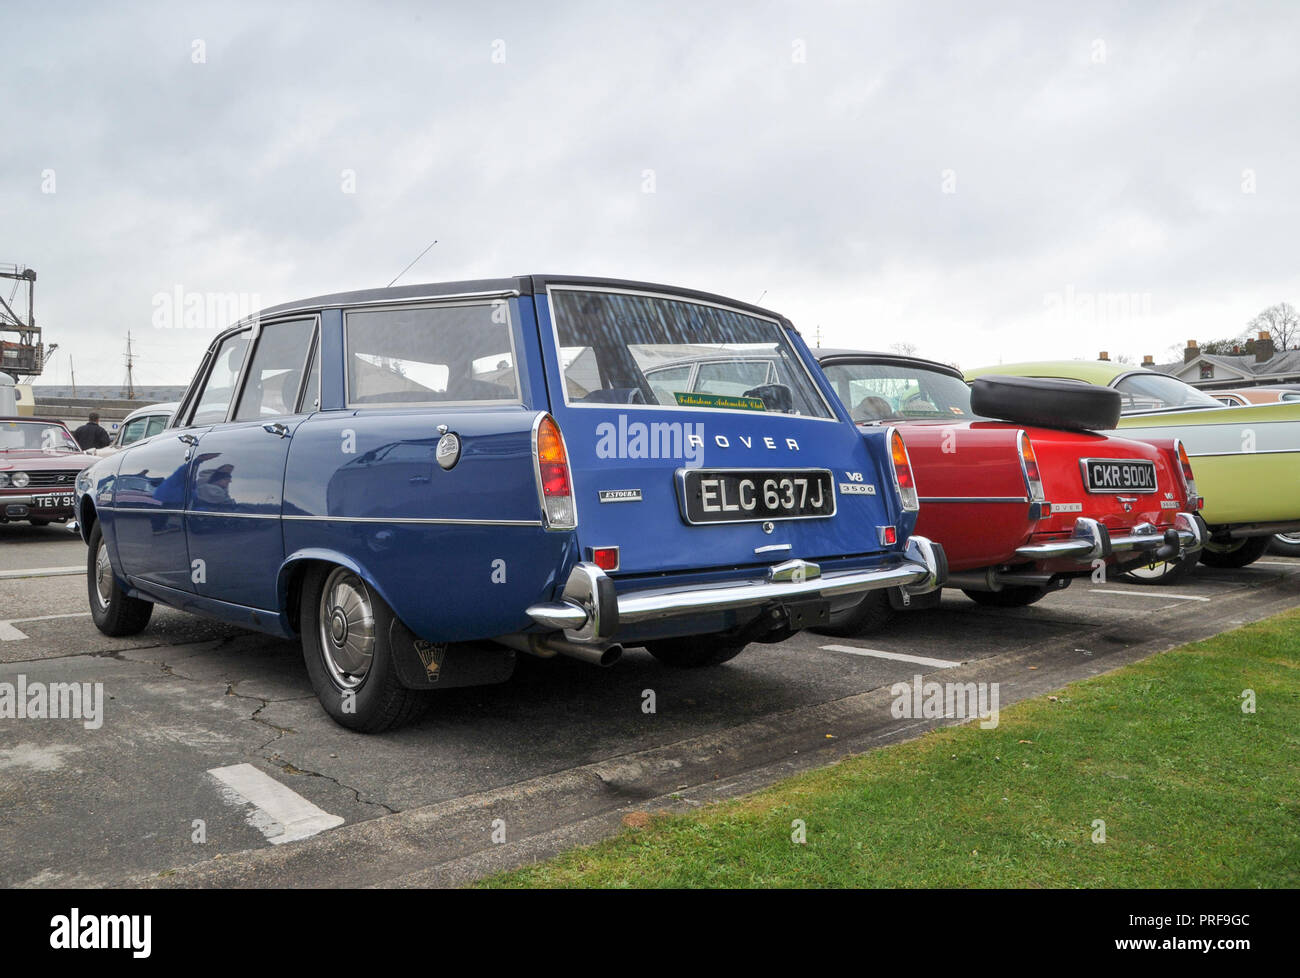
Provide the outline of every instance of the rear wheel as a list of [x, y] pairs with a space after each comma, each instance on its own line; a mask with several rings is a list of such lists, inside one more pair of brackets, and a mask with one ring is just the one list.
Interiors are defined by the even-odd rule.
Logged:
[[1152, 565], [1143, 565], [1123, 571], [1119, 576], [1124, 579], [1143, 584], [1170, 585], [1181, 583], [1201, 559], [1199, 553], [1193, 552], [1180, 559], [1169, 561], [1159, 561]]
[[403, 686], [397, 676], [389, 633], [397, 618], [383, 600], [358, 576], [344, 567], [323, 565], [309, 569], [301, 590], [300, 618], [304, 659], [313, 687], [323, 708], [338, 724], [365, 733], [381, 732], [413, 720], [423, 709], [427, 700], [422, 693]]
[[1201, 553], [1201, 561], [1209, 566], [1219, 568], [1239, 568], [1249, 565], [1264, 555], [1269, 548], [1272, 538], [1268, 536], [1260, 536], [1233, 540], [1225, 545], [1207, 541]]
[[877, 590], [866, 593], [857, 605], [845, 612], [833, 615], [829, 626], [812, 629], [818, 633], [840, 637], [850, 637], [875, 631], [882, 627], [892, 619], [894, 612], [886, 590]]
[[654, 641], [646, 644], [647, 650], [664, 665], [681, 668], [700, 668], [720, 665], [737, 656], [745, 648], [747, 643], [727, 642], [713, 635], [700, 635]]
[[1049, 592], [1047, 588], [1028, 586], [1009, 586], [997, 591], [988, 591], [962, 590], [967, 597], [981, 605], [1006, 608], [1027, 606], [1037, 602]]
[[106, 543], [103, 538], [101, 525], [97, 522], [92, 530], [87, 551], [87, 585], [91, 615], [95, 625], [104, 634], [114, 637], [130, 636], [139, 633], [147, 626], [153, 611], [153, 603], [128, 596], [120, 587], [114, 574]]
[[1300, 532], [1276, 534], [1271, 540], [1271, 549], [1273, 553], [1285, 556], [1300, 557]]

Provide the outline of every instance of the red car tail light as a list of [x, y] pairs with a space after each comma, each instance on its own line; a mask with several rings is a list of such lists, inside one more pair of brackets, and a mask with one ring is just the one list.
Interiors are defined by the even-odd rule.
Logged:
[[533, 452], [540, 500], [547, 530], [568, 530], [576, 527], [576, 510], [574, 504], [570, 470], [565, 443], [555, 420], [548, 414], [539, 414], [533, 428]]
[[1027, 433], [1022, 430], [1018, 434], [1018, 443], [1022, 473], [1030, 501], [1036, 503], [1043, 503], [1046, 499], [1035, 452]]
[[1175, 439], [1174, 444], [1179, 463], [1179, 467], [1182, 480], [1188, 499], [1188, 506], [1199, 510], [1202, 502], [1198, 494], [1192, 467], [1188, 453], [1180, 439]]
[[619, 570], [620, 558], [620, 551], [618, 545], [608, 547], [595, 547], [590, 549], [591, 560], [601, 569], [610, 572]]
[[897, 429], [891, 428], [888, 432], [891, 467], [895, 485], [904, 511], [915, 511], [919, 509], [919, 498], [908, 453], [902, 437]]

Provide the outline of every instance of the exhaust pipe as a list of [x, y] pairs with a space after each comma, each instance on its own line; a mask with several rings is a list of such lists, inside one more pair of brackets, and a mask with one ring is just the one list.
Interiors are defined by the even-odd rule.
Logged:
[[1000, 572], [994, 568], [989, 568], [983, 572], [955, 572], [948, 575], [946, 586], [966, 590], [996, 592], [1008, 586], [1033, 586], [1057, 589], [1068, 586], [1068, 578], [1060, 574]]
[[620, 659], [623, 653], [623, 646], [618, 643], [603, 645], [575, 643], [565, 638], [559, 633], [543, 634], [515, 634], [497, 637], [495, 641], [517, 650], [543, 658], [550, 658], [560, 654], [602, 667], [611, 666]]

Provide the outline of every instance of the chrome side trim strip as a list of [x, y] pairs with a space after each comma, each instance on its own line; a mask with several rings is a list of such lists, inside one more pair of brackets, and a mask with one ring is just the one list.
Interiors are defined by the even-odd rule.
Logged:
[[280, 518], [289, 521], [302, 521], [391, 524], [489, 526], [543, 527], [542, 520], [461, 519], [409, 518], [385, 517], [352, 517], [301, 515], [286, 515]]
[[1029, 499], [1025, 497], [920, 497], [920, 503], [1028, 503]]

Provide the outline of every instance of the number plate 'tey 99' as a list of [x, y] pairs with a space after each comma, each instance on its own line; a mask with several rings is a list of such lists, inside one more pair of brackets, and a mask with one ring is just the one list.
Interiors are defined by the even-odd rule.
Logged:
[[780, 520], [787, 519], [826, 518], [836, 515], [836, 501], [831, 472], [825, 469], [721, 470], [684, 469], [677, 472], [684, 518], [691, 524]]

